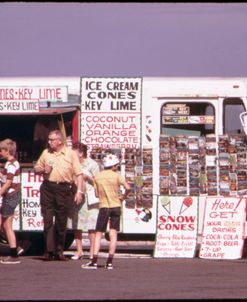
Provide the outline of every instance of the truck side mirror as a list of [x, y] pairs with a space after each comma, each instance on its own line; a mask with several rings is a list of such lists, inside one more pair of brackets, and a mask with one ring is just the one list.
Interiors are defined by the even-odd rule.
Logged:
[[243, 129], [247, 137], [247, 112], [243, 112], [239, 115], [241, 123], [243, 127]]

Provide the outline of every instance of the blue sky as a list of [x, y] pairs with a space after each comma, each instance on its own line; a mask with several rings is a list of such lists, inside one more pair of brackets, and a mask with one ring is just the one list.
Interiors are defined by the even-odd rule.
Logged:
[[112, 2], [96, 3], [83, 2], [65, 3], [6, 2], [0, 4], [0, 76], [183, 76], [196, 76], [235, 77], [247, 75], [247, 3], [125, 3], [116, 3]]

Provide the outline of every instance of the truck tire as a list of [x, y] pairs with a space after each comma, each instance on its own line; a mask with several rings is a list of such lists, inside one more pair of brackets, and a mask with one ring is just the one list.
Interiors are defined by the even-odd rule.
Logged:
[[0, 255], [7, 255], [9, 252], [9, 247], [6, 237], [4, 233], [0, 232]]
[[[43, 255], [45, 250], [45, 245], [43, 232], [22, 232], [18, 234], [17, 235], [18, 246], [24, 247], [24, 254], [27, 255]], [[69, 249], [74, 240], [74, 233], [68, 231], [66, 235], [65, 244], [65, 250]]]
[[65, 250], [68, 250], [72, 244], [74, 240], [74, 232], [69, 231], [66, 233], [65, 246]]

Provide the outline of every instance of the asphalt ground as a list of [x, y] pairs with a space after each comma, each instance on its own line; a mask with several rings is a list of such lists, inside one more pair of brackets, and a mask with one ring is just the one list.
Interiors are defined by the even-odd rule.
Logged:
[[[60, 301], [64, 300], [71, 301], [139, 300], [225, 300], [229, 299], [234, 300], [247, 299], [247, 288], [246, 284], [247, 274], [247, 257], [237, 260], [209, 260], [198, 258], [157, 259], [152, 257], [153, 242], [119, 242], [113, 270], [106, 270], [104, 266], [106, 261], [108, 242], [103, 240], [98, 262], [99, 266], [98, 270], [86, 270], [81, 268], [81, 264], [88, 262], [88, 249], [85, 242], [84, 259], [76, 261], [71, 260], [66, 262], [56, 261], [44, 262], [41, 256], [32, 255], [28, 256], [21, 256], [21, 264], [11, 265], [0, 264], [0, 301], [35, 301]], [[74, 244], [65, 253], [66, 257], [73, 255], [75, 248]]]
[[39, 257], [23, 256], [20, 264], [12, 265], [0, 265], [0, 281], [1, 286], [0, 301], [19, 300], [29, 301], [40, 300], [56, 300], [60, 301], [65, 300], [71, 301], [76, 300], [83, 301], [98, 300], [183, 300], [204, 299], [208, 300], [221, 299], [247, 299], [246, 279], [247, 275], [247, 260], [223, 261], [214, 261], [196, 258], [190, 259], [161, 259], [133, 257], [129, 258], [114, 258], [114, 270], [106, 270], [104, 266], [106, 258], [99, 258], [97, 270], [83, 270], [80, 265], [89, 260], [61, 262], [59, 261], [45, 262]]

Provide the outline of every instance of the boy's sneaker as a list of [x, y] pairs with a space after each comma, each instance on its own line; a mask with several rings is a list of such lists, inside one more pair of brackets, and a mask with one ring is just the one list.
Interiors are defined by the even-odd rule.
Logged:
[[1, 261], [2, 264], [17, 264], [21, 263], [20, 259], [17, 257], [12, 257], [10, 256], [2, 260]]
[[89, 262], [85, 264], [82, 264], [81, 267], [83, 269], [97, 269], [98, 268], [97, 263], [93, 263], [92, 261]]
[[105, 267], [107, 269], [112, 270], [113, 268], [113, 267], [112, 263], [107, 263]]

